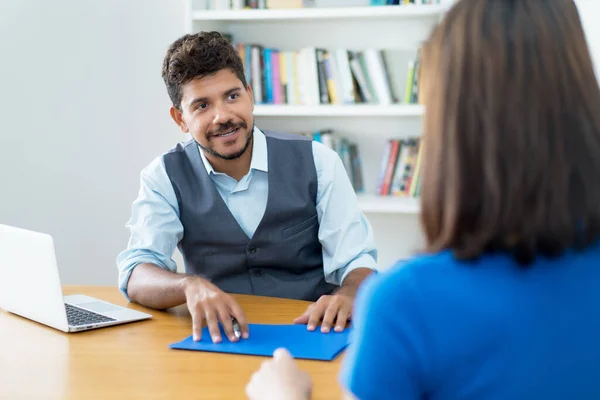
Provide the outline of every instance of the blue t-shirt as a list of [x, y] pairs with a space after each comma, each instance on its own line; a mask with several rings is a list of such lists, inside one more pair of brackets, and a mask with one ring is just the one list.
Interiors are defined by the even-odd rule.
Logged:
[[352, 342], [345, 356], [341, 376], [342, 386], [361, 400], [378, 399], [487, 399], [600, 399], [600, 245], [579, 253], [570, 252], [557, 259], [540, 258], [531, 268], [523, 269], [505, 254], [487, 255], [474, 262], [459, 262], [448, 252], [418, 257], [367, 280], [357, 295]]

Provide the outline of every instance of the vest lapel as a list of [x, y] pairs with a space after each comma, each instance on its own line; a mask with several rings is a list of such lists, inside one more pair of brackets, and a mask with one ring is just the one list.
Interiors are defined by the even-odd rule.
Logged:
[[[209, 194], [213, 197], [216, 207], [220, 208], [222, 213], [228, 221], [224, 221], [236, 227], [235, 232], [232, 232], [232, 235], [242, 235], [248, 243], [252, 238], [248, 237], [231, 212], [215, 186], [202, 160], [200, 153], [201, 150], [196, 146], [188, 146], [187, 151], [191, 148], [195, 147], [195, 154], [191, 157], [193, 169], [197, 176], [197, 180], [200, 184], [201, 193], [205, 193]], [[269, 208], [269, 201], [271, 189], [271, 185], [269, 185], [267, 200], [267, 206], [260, 222], [256, 230], [257, 232]], [[268, 178], [270, 181], [270, 174], [268, 174]]]

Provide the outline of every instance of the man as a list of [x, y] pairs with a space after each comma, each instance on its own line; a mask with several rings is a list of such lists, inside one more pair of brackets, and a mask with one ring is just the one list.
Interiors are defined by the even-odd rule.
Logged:
[[[231, 44], [217, 32], [205, 32], [183, 36], [171, 45], [164, 60], [162, 74], [173, 105], [170, 110], [171, 117], [184, 133], [189, 133], [193, 138], [156, 159], [142, 171], [140, 192], [132, 207], [132, 216], [128, 223], [131, 233], [128, 248], [117, 257], [121, 290], [132, 301], [157, 309], [164, 309], [186, 303], [192, 316], [194, 340], [200, 340], [204, 319], [214, 343], [221, 342], [219, 322], [230, 340], [237, 341], [232, 328], [233, 317], [239, 323], [243, 339], [249, 336], [248, 325], [243, 311], [229, 293], [242, 293], [316, 301], [294, 322], [305, 324], [313, 331], [320, 322], [322, 332], [343, 330], [351, 315], [353, 302], [358, 286], [376, 267], [376, 253], [371, 226], [358, 208], [356, 197], [342, 163], [336, 153], [322, 145], [300, 135], [264, 133], [254, 126], [252, 89], [246, 82], [241, 58]], [[185, 258], [186, 274], [178, 274], [172, 256], [177, 245]]]

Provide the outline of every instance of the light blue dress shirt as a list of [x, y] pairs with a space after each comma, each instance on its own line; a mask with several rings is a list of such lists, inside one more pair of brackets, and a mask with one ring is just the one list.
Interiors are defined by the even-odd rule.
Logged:
[[[318, 238], [322, 246], [324, 275], [328, 283], [340, 285], [348, 273], [357, 268], [377, 269], [377, 254], [371, 225], [359, 208], [357, 199], [349, 178], [337, 153], [318, 142], [313, 141], [313, 153], [318, 182], [316, 206], [319, 224]], [[183, 227], [179, 218], [178, 202], [161, 156], [152, 161], [141, 173], [139, 194], [132, 206], [132, 213], [127, 225], [131, 233], [127, 249], [118, 255], [119, 286], [126, 298], [128, 280], [136, 264], [151, 263], [176, 273], [176, 264], [172, 257], [178, 243], [183, 237]], [[252, 237], [266, 209], [268, 190], [268, 149], [265, 135], [255, 126], [253, 134], [254, 139], [250, 170], [239, 182], [227, 175], [215, 171], [203, 152], [199, 149], [204, 165], [216, 188], [232, 214], [248, 237]]]

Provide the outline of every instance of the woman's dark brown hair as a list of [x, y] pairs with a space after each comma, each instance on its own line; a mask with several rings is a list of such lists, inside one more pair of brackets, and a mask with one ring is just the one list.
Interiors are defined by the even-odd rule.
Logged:
[[512, 254], [520, 264], [528, 264], [538, 255], [556, 256], [569, 248], [583, 248], [597, 239], [600, 232], [600, 91], [576, 7], [572, 0], [461, 0], [451, 9], [424, 46], [424, 101], [426, 107], [421, 221], [425, 232], [428, 253], [449, 249], [460, 259], [473, 259], [487, 251], [503, 251]]

